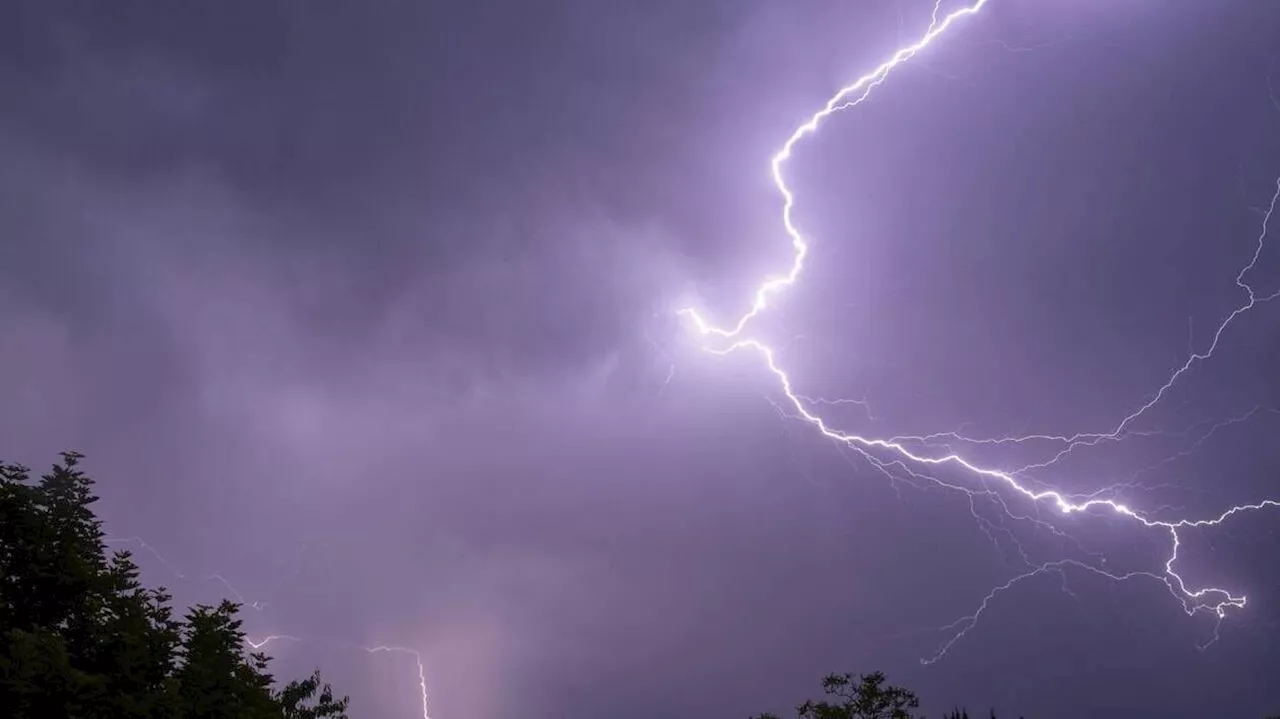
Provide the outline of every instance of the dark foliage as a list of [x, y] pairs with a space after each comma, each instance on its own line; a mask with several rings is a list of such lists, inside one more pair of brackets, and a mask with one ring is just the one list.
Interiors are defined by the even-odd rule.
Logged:
[[[824, 693], [833, 701], [805, 701], [797, 710], [799, 719], [915, 719], [910, 711], [918, 706], [919, 702], [915, 694], [907, 689], [885, 684], [885, 676], [881, 671], [855, 678], [852, 674], [830, 675], [823, 680]], [[778, 719], [776, 715], [764, 714], [755, 719]]]
[[40, 719], [48, 717], [191, 719], [345, 719], [348, 699], [336, 699], [318, 673], [274, 691], [265, 654], [245, 655], [245, 640], [235, 603], [195, 607], [182, 619], [175, 619], [166, 590], [143, 588], [128, 551], [107, 555], [102, 527], [93, 510], [92, 480], [78, 469], [80, 454], [64, 452], [62, 462], [34, 484], [26, 467], [0, 463], [0, 704], [6, 717]]
[[[823, 680], [823, 689], [829, 700], [820, 702], [806, 701], [797, 708], [798, 719], [924, 719], [911, 712], [920, 704], [914, 693], [906, 689], [885, 683], [885, 675], [879, 671], [856, 678], [852, 674], [830, 675]], [[967, 710], [956, 709], [945, 715], [943, 719], [970, 719]], [[774, 714], [762, 714], [753, 719], [780, 719]], [[993, 711], [990, 719], [997, 719]]]

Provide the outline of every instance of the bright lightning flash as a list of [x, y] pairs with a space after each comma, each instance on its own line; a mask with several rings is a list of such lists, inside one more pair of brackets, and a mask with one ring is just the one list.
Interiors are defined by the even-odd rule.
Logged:
[[398, 653], [410, 655], [414, 658], [418, 670], [419, 686], [421, 694], [422, 710], [423, 719], [430, 719], [428, 705], [428, 693], [425, 676], [425, 671], [421, 655], [417, 650], [405, 647], [381, 645], [374, 647], [362, 647], [363, 650], [371, 654], [380, 653]]
[[918, 54], [963, 18], [980, 13], [989, 0], [979, 0], [940, 17], [941, 0], [937, 0], [928, 30], [915, 42], [894, 52], [887, 61], [838, 91], [820, 109], [794, 131], [771, 159], [772, 179], [783, 200], [782, 223], [795, 251], [788, 273], [766, 279], [758, 286], [748, 311], [727, 327], [717, 326], [692, 307], [678, 311], [690, 319], [699, 333], [717, 342], [702, 349], [722, 356], [740, 350], [755, 350], [764, 360], [798, 418], [810, 424], [828, 438], [857, 451], [882, 471], [891, 465], [906, 469], [912, 476], [973, 495], [991, 493], [945, 482], [906, 468], [947, 466], [957, 469], [982, 482], [991, 480], [1032, 503], [1049, 505], [1063, 515], [1093, 510], [1109, 512], [1149, 528], [1169, 533], [1170, 551], [1161, 571], [1115, 574], [1078, 560], [1062, 560], [1041, 564], [989, 592], [975, 612], [944, 628], [955, 632], [933, 656], [920, 660], [927, 664], [941, 659], [977, 622], [992, 600], [1021, 581], [1048, 573], [1062, 574], [1068, 565], [1117, 581], [1141, 576], [1163, 582], [1189, 615], [1209, 611], [1220, 623], [1229, 608], [1244, 608], [1246, 597], [1215, 586], [1191, 588], [1175, 569], [1180, 543], [1179, 529], [1215, 526], [1240, 513], [1280, 507], [1280, 501], [1270, 499], [1229, 508], [1212, 518], [1168, 521], [1154, 519], [1116, 500], [1091, 496], [1082, 501], [1056, 490], [1034, 490], [1018, 477], [1029, 466], [1012, 471], [980, 466], [951, 450], [936, 455], [907, 446], [945, 437], [962, 442], [989, 444], [1028, 442], [1033, 440], [1059, 442], [1064, 448], [1050, 461], [1033, 467], [1049, 466], [1077, 447], [1119, 440], [1131, 424], [1159, 402], [1186, 371], [1213, 355], [1224, 331], [1236, 318], [1258, 305], [1280, 297], [1280, 292], [1260, 296], [1245, 278], [1258, 262], [1266, 239], [1267, 226], [1280, 198], [1280, 179], [1267, 209], [1253, 257], [1236, 276], [1236, 285], [1246, 292], [1247, 300], [1221, 322], [1207, 350], [1191, 354], [1148, 401], [1120, 420], [1111, 431], [1070, 436], [1042, 435], [976, 440], [956, 434], [883, 438], [867, 437], [835, 429], [813, 407], [820, 403], [801, 395], [793, 388], [793, 379], [778, 361], [774, 349], [761, 340], [743, 336], [748, 324], [768, 306], [769, 297], [798, 282], [810, 246], [793, 221], [795, 197], [785, 178], [784, 167], [799, 142], [815, 132], [824, 120], [841, 111], [859, 106], [898, 67]]

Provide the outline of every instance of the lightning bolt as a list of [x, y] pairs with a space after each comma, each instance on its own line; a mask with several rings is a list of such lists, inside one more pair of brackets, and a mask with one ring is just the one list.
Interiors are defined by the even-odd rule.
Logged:
[[[402, 646], [384, 645], [369, 647], [337, 643], [337, 645], [347, 648], [357, 648], [369, 654], [386, 653], [394, 653], [405, 654], [413, 657], [417, 666], [423, 719], [430, 719], [427, 685], [425, 675], [425, 669], [421, 654], [418, 650]], [[305, 642], [305, 639], [289, 635], [269, 635], [259, 640], [246, 639], [246, 643], [256, 651], [276, 641]]]
[[306, 640], [299, 637], [288, 635], [268, 635], [259, 640], [246, 637], [245, 641], [254, 651], [259, 650], [274, 642], [280, 641], [301, 642]]
[[[133, 544], [152, 556], [168, 571], [180, 580], [186, 582], [193, 581], [193, 578], [175, 568], [159, 551], [139, 537], [108, 537], [103, 538], [104, 544]], [[261, 611], [267, 607], [267, 601], [249, 601], [235, 586], [219, 573], [215, 573], [195, 579], [200, 582], [215, 582], [222, 585], [240, 605], [246, 606], [256, 611]]]
[[414, 659], [417, 665], [421, 698], [423, 719], [430, 719], [428, 704], [428, 693], [425, 675], [425, 671], [421, 655], [418, 651], [407, 647], [381, 645], [374, 647], [361, 647], [365, 651], [370, 654], [381, 653], [399, 653], [411, 655]]
[[[784, 169], [798, 143], [815, 133], [822, 123], [836, 113], [857, 107], [894, 72], [968, 16], [976, 15], [988, 5], [988, 0], [977, 0], [945, 14], [940, 12], [942, 0], [936, 0], [928, 29], [913, 43], [900, 48], [878, 67], [838, 90], [822, 107], [796, 128], [771, 158], [772, 179], [782, 199], [782, 224], [793, 248], [792, 262], [786, 273], [768, 277], [757, 287], [747, 310], [733, 323], [723, 327], [710, 321], [696, 308], [686, 307], [677, 312], [688, 319], [705, 341], [701, 349], [722, 356], [745, 349], [757, 353], [777, 381], [791, 414], [842, 446], [857, 451], [876, 468], [893, 478], [892, 470], [904, 471], [910, 478], [967, 493], [971, 500], [980, 495], [991, 497], [1011, 517], [1044, 524], [1039, 520], [1011, 515], [1007, 504], [988, 487], [993, 484], [1034, 505], [1046, 505], [1062, 515], [1102, 511], [1168, 535], [1170, 551], [1160, 571], [1114, 573], [1072, 558], [1032, 566], [1023, 551], [1022, 557], [1032, 568], [991, 591], [973, 613], [941, 629], [955, 632], [933, 655], [920, 659], [925, 665], [939, 660], [974, 627], [997, 596], [1028, 580], [1048, 574], [1058, 574], [1065, 586], [1065, 571], [1069, 566], [1115, 581], [1144, 578], [1163, 583], [1189, 616], [1206, 611], [1217, 617], [1214, 638], [1229, 609], [1246, 607], [1247, 597], [1215, 586], [1191, 587], [1176, 569], [1182, 539], [1178, 530], [1216, 526], [1239, 514], [1280, 506], [1280, 501], [1269, 499], [1229, 508], [1214, 517], [1171, 521], [1153, 518], [1119, 501], [1094, 494], [1083, 498], [1052, 489], [1032, 488], [1018, 476], [1028, 469], [1050, 466], [1078, 448], [1121, 439], [1131, 433], [1131, 425], [1160, 402], [1184, 375], [1214, 354], [1225, 331], [1241, 315], [1280, 296], [1280, 291], [1267, 295], [1259, 294], [1247, 280], [1263, 252], [1269, 224], [1280, 196], [1280, 178], [1264, 215], [1254, 254], [1234, 279], [1247, 298], [1220, 323], [1206, 350], [1192, 353], [1145, 402], [1119, 420], [1109, 431], [1068, 435], [1031, 435], [1019, 437], [975, 438], [953, 433], [882, 438], [864, 436], [836, 429], [813, 407], [830, 401], [815, 401], [795, 391], [793, 379], [778, 361], [775, 350], [763, 341], [744, 335], [749, 324], [769, 306], [770, 298], [799, 281], [810, 246], [793, 221], [796, 196], [788, 184]], [[1049, 461], [1011, 471], [983, 466], [948, 448], [942, 453], [927, 452], [941, 438], [962, 444], [1057, 443], [1060, 449]], [[927, 472], [943, 466], [954, 469], [982, 484], [980, 490], [944, 481]], [[975, 508], [974, 515], [992, 539], [990, 523], [978, 516]]]
[[[345, 648], [356, 648], [369, 654], [388, 653], [404, 654], [413, 657], [417, 667], [423, 719], [430, 719], [427, 683], [425, 676], [425, 669], [421, 654], [418, 650], [407, 647], [391, 645], [381, 645], [370, 647], [353, 645], [342, 643], [327, 642]], [[308, 640], [288, 635], [269, 635], [259, 640], [245, 639], [247, 643], [255, 650], [262, 648], [273, 642], [280, 641], [303, 642]]]
[[[346, 649], [357, 649], [369, 654], [384, 653], [394, 653], [412, 656], [417, 666], [422, 706], [422, 719], [430, 719], [425, 669], [421, 654], [418, 650], [401, 646], [383, 645], [368, 647], [338, 641], [308, 638], [284, 634], [270, 634], [258, 639], [245, 637], [245, 642], [254, 652], [274, 643], [285, 641], [293, 643], [318, 642]], [[168, 571], [181, 581], [191, 581], [189, 575], [180, 571], [156, 549], [139, 536], [125, 537], [105, 537], [104, 544], [133, 544], [152, 556]], [[238, 589], [220, 574], [203, 576], [199, 581], [215, 581], [224, 586], [241, 605], [248, 606], [260, 612], [266, 609], [268, 603], [264, 601], [248, 601]], [[300, 570], [296, 569], [276, 582], [273, 594], [289, 579], [297, 575]]]

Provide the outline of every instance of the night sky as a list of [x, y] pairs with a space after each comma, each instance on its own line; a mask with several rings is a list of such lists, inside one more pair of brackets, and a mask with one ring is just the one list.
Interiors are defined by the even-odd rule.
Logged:
[[[1068, 515], [955, 465], [924, 465], [827, 439], [796, 415], [758, 352], [706, 353], [685, 305], [731, 325], [792, 257], [768, 160], [798, 125], [845, 86], [927, 30], [933, 0], [560, 0], [541, 2], [0, 2], [0, 457], [42, 469], [73, 448], [85, 453], [114, 546], [135, 551], [146, 580], [169, 585], [182, 603], [211, 602], [235, 589], [254, 638], [289, 635], [268, 645], [281, 676], [319, 667], [373, 719], [422, 715], [411, 654], [370, 654], [359, 647], [397, 645], [421, 651], [434, 719], [736, 717], [790, 710], [830, 672], [884, 671], [917, 692], [930, 717], [956, 705], [1030, 719], [1097, 717], [1260, 717], [1280, 711], [1280, 508], [1235, 514], [1219, 526], [1182, 529], [1178, 571], [1190, 587], [1218, 586], [1249, 598], [1246, 607], [1188, 615], [1163, 578], [1169, 531], [1143, 525], [1104, 508]], [[1280, 171], [1280, 5], [1260, 0], [992, 0], [898, 69], [860, 106], [833, 116], [795, 149], [786, 174], [811, 248], [801, 281], [774, 296], [748, 335], [767, 343], [829, 426], [866, 437], [968, 439], [1109, 432], [1147, 403], [1249, 296], [1235, 281], [1257, 248]], [[1225, 327], [1211, 357], [1197, 362], [1116, 436], [1088, 439], [1052, 463], [1063, 442], [902, 441], [922, 456], [955, 453], [1025, 484], [1122, 502], [1150, 520], [1211, 519], [1238, 505], [1280, 497], [1280, 302], [1255, 304]], [[1280, 241], [1264, 242], [1244, 280], [1260, 299], [1280, 291]], [[936, 663], [994, 588], [1051, 563], [996, 595]]]

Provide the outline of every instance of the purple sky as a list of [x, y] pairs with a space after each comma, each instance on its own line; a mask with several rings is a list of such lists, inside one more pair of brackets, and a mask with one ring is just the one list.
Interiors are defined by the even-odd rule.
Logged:
[[[261, 609], [247, 609], [250, 632], [306, 638], [271, 645], [280, 675], [322, 668], [364, 718], [420, 715], [413, 658], [364, 654], [357, 647], [391, 643], [421, 649], [436, 719], [734, 717], [794, 706], [829, 672], [881, 670], [920, 693], [930, 717], [955, 704], [1029, 718], [1259, 716], [1280, 710], [1280, 511], [1257, 512], [1183, 535], [1183, 577], [1250, 596], [1219, 628], [1210, 616], [1187, 617], [1165, 586], [1146, 578], [1116, 584], [1079, 569], [1033, 578], [1002, 594], [939, 663], [920, 665], [955, 633], [938, 629], [976, 610], [990, 590], [1041, 562], [1084, 555], [1111, 571], [1160, 571], [1168, 537], [1102, 512], [1068, 518], [1003, 493], [1011, 513], [1051, 521], [1063, 535], [1003, 515], [992, 500], [896, 481], [779, 411], [779, 388], [755, 355], [709, 356], [673, 311], [689, 298], [726, 323], [743, 311], [758, 280], [791, 260], [767, 163], [775, 148], [834, 91], [918, 36], [929, 23], [930, 0], [325, 3], [241, 1], [195, 4], [29, 0], [0, 5], [0, 456], [41, 468], [65, 448], [86, 452], [112, 536], [146, 540], [138, 558], [151, 582], [170, 584], [182, 602], [212, 601], [227, 591], [215, 572]], [[880, 437], [956, 430], [980, 437], [1106, 430], [1149, 398], [1244, 298], [1232, 280], [1251, 257], [1280, 166], [1280, 7], [1254, 2], [994, 0], [892, 76], [866, 104], [825, 124], [788, 165], [798, 221], [814, 242], [806, 275], [752, 329], [778, 347], [802, 394], [870, 403], [820, 407], [838, 427]], [[1212, 359], [1191, 369], [1125, 440], [1079, 451], [1028, 479], [1082, 494], [1129, 482], [1111, 495], [1158, 519], [1213, 517], [1232, 505], [1280, 496], [1280, 314], [1263, 304], [1232, 323]], [[1047, 458], [1045, 446], [963, 447], [976, 460], [1007, 470]], [[1261, 295], [1280, 290], [1280, 237], [1248, 276]], [[944, 470], [938, 478], [978, 489], [975, 477]]]

